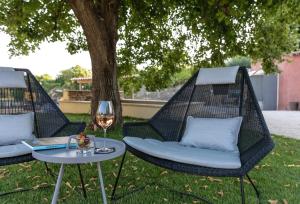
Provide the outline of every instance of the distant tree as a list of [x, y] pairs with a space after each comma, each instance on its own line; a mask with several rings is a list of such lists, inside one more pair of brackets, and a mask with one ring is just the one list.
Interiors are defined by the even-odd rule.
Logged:
[[251, 58], [243, 56], [237, 56], [232, 58], [231, 58], [225, 62], [225, 65], [228, 66], [243, 66], [247, 68], [250, 68], [251, 66]]
[[45, 81], [50, 81], [54, 80], [52, 76], [48, 74], [44, 74], [40, 75], [37, 75], [35, 76], [39, 81], [41, 83]]
[[42, 75], [37, 75], [35, 76], [36, 78], [47, 92], [48, 92], [52, 89], [58, 86], [58, 85], [54, 79], [53, 78], [53, 77], [48, 74], [44, 74]]
[[184, 69], [180, 72], [175, 74], [172, 78], [171, 86], [175, 86], [180, 85], [186, 82], [193, 74], [195, 70], [194, 68], [193, 70], [193, 68], [189, 66], [190, 67], [186, 67], [186, 69]]
[[143, 84], [143, 80], [142, 80], [140, 75], [137, 71], [136, 74], [124, 75], [119, 77], [119, 84], [123, 91], [126, 96], [130, 96], [134, 93], [138, 91], [139, 91]]
[[75, 89], [76, 89], [77, 86], [76, 83], [71, 80], [72, 78], [83, 77], [87, 77], [91, 76], [91, 71], [82, 67], [78, 65], [75, 66], [70, 68], [71, 69], [62, 70], [59, 74], [56, 79], [56, 82], [59, 83], [62, 88]]
[[[150, 70], [142, 70], [140, 71], [140, 75], [142, 76], [138, 77], [141, 81], [142, 85], [144, 85], [148, 91], [154, 91], [163, 89], [181, 84], [183, 84], [186, 80], [190, 78], [195, 71], [191, 66], [183, 65], [179, 72], [172, 73], [168, 72], [164, 73], [158, 68], [153, 68]], [[161, 81], [165, 81], [162, 84]]]

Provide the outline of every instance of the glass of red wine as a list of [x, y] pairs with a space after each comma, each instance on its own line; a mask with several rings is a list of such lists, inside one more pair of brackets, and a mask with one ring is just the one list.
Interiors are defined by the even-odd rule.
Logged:
[[104, 140], [103, 147], [95, 149], [95, 152], [100, 153], [110, 153], [114, 151], [115, 149], [111, 147], [107, 147], [106, 144], [105, 137], [106, 139], [107, 130], [113, 123], [115, 118], [113, 106], [112, 101], [100, 101], [98, 105], [98, 108], [96, 114], [96, 119], [95, 121], [97, 126], [100, 126], [104, 131]]

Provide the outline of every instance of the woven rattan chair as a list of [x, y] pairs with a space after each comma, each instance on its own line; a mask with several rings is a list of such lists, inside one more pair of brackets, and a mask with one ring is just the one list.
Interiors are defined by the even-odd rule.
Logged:
[[[85, 129], [85, 123], [79, 122], [70, 122], [48, 95], [36, 79], [29, 70], [25, 69], [4, 68], [0, 68], [0, 73], [11, 71], [12, 72], [22, 72], [26, 83], [26, 88], [10, 88], [2, 87], [0, 82], [0, 115], [12, 115], [33, 112], [34, 114], [34, 135], [38, 138], [44, 137], [65, 136], [79, 133]], [[0, 157], [0, 166], [2, 166], [26, 162], [33, 160], [30, 150], [25, 153], [20, 155], [20, 152], [13, 153], [8, 157]], [[10, 192], [0, 192], [0, 195], [7, 195], [16, 191], [12, 191]], [[81, 181], [82, 181], [82, 177], [79, 165], [78, 165]], [[84, 195], [86, 196], [83, 183], [82, 182]], [[48, 172], [49, 170], [47, 164], [45, 163]]]
[[[260, 108], [255, 96], [248, 73], [246, 68], [237, 68], [235, 80], [232, 84], [222, 84], [200, 85], [196, 84], [198, 73], [195, 74], [149, 121], [143, 122], [125, 123], [123, 130], [124, 137], [150, 138], [162, 141], [172, 141], [179, 142], [185, 129], [185, 124], [187, 116], [192, 116], [200, 118], [228, 118], [242, 116], [243, 120], [239, 133], [238, 144], [241, 164], [240, 168], [235, 168], [231, 169], [225, 168], [214, 168], [184, 163], [161, 158], [146, 153], [134, 147], [126, 142], [127, 150], [136, 156], [148, 162], [164, 168], [186, 173], [204, 176], [229, 177], [238, 177], [240, 181], [240, 190], [243, 204], [245, 203], [243, 177], [247, 177], [252, 185], [259, 201], [259, 192], [250, 178], [248, 172], [273, 149], [274, 145]], [[121, 172], [124, 161], [125, 155], [124, 156], [122, 162], [112, 195], [112, 199], [117, 199], [115, 192]]]

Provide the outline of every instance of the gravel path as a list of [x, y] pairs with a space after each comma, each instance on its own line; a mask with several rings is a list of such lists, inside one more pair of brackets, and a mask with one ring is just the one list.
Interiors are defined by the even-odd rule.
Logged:
[[266, 122], [271, 133], [288, 137], [298, 139], [300, 139], [300, 111], [263, 111], [263, 114], [265, 118]]

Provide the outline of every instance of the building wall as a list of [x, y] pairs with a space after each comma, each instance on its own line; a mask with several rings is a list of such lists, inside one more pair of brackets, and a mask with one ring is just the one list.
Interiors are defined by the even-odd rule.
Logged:
[[[136, 118], [148, 119], [152, 117], [166, 102], [164, 101], [135, 100], [131, 100], [123, 99], [125, 100], [121, 100], [122, 106], [122, 112], [123, 116], [133, 117]], [[65, 113], [82, 114], [80, 113], [89, 114], [90, 112], [90, 101], [78, 101], [64, 100], [60, 100], [59, 105], [60, 109]]]
[[[296, 53], [291, 53], [290, 55], [286, 56], [284, 61], [278, 65], [280, 72], [278, 75], [279, 76], [278, 83], [278, 94], [277, 109], [280, 110], [290, 110], [290, 103], [292, 102], [296, 102], [299, 104], [298, 106], [298, 110], [300, 110], [300, 56], [300, 52]], [[261, 69], [261, 65], [260, 63], [256, 63], [251, 65], [252, 70], [257, 70]]]
[[[289, 103], [292, 102], [296, 102], [300, 103], [300, 53], [298, 54], [294, 54], [290, 56], [288, 56], [284, 62], [278, 65], [281, 72], [279, 75], [279, 92], [278, 109], [281, 110], [289, 110]], [[300, 107], [298, 107], [298, 111], [299, 109]]]
[[278, 77], [275, 73], [275, 75], [265, 75], [263, 78], [263, 110], [276, 110], [277, 108], [277, 99], [278, 81]]
[[256, 97], [262, 110], [276, 110], [277, 108], [277, 75], [254, 75], [250, 77], [253, 87]]
[[261, 108], [264, 108], [262, 107], [263, 95], [263, 88], [262, 90], [263, 85], [262, 83], [263, 79], [263, 75], [255, 75], [257, 76], [252, 76], [250, 77], [254, 91], [257, 99]]

